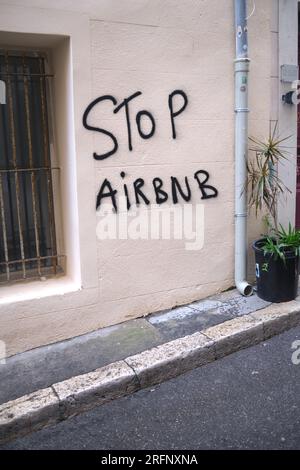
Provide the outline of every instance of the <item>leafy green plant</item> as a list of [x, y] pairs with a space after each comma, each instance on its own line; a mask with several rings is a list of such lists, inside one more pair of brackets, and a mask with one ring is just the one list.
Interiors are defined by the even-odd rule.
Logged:
[[287, 252], [293, 252], [295, 255], [300, 256], [300, 230], [297, 230], [289, 224], [288, 230], [285, 230], [283, 226], [280, 224], [278, 229], [272, 229], [272, 236], [265, 236], [265, 242], [262, 247], [265, 255], [269, 254], [275, 258], [275, 259], [280, 258], [285, 262]]
[[267, 236], [264, 243], [262, 247], [263, 250], [265, 255], [270, 254], [268, 255], [274, 256], [275, 259], [280, 258], [283, 260], [285, 259], [284, 255], [284, 251], [282, 249], [281, 245], [278, 240], [274, 239], [269, 236]]
[[277, 236], [280, 242], [284, 249], [289, 249], [290, 251], [294, 251], [296, 255], [300, 255], [300, 231], [291, 226], [290, 222], [289, 225], [288, 230], [285, 230], [281, 224], [280, 223], [280, 227], [277, 231]]
[[[256, 215], [265, 208], [268, 214], [264, 218], [267, 230], [267, 234], [263, 235], [264, 241], [262, 248], [265, 255], [269, 254], [276, 259], [280, 258], [285, 262], [287, 252], [293, 252], [295, 255], [300, 256], [300, 231], [289, 225], [287, 231], [282, 225], [277, 223], [277, 207], [278, 197], [285, 192], [291, 192], [278, 177], [277, 167], [279, 162], [287, 159], [290, 153], [287, 146], [283, 145], [290, 137], [279, 138], [277, 135], [277, 122], [272, 132], [270, 127], [269, 135], [266, 141], [259, 140], [251, 137], [249, 139], [252, 145], [249, 150], [254, 153], [254, 158], [249, 160], [247, 164], [248, 175], [247, 180], [247, 185], [249, 196], [249, 208], [254, 207]], [[266, 265], [264, 270], [268, 271], [268, 262]]]
[[273, 128], [273, 132], [270, 127], [269, 135], [266, 141], [259, 140], [251, 137], [248, 138], [253, 146], [248, 149], [254, 153], [254, 159], [247, 161], [247, 168], [248, 174], [247, 181], [247, 185], [249, 196], [249, 207], [254, 207], [256, 215], [265, 207], [272, 219], [273, 226], [277, 228], [276, 211], [276, 205], [279, 195], [286, 191], [291, 192], [284, 184], [278, 176], [276, 167], [279, 161], [286, 160], [289, 154], [288, 147], [281, 145], [290, 138], [290, 136], [283, 138], [276, 137], [277, 129], [277, 122]]

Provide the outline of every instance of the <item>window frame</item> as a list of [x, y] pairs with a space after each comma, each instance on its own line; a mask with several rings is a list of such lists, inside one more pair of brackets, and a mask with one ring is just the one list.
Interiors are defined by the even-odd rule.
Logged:
[[[41, 58], [43, 63], [45, 77], [44, 82], [44, 91], [46, 111], [47, 142], [49, 151], [49, 166], [51, 173], [50, 194], [51, 202], [48, 198], [48, 204], [52, 203], [48, 209], [53, 211], [52, 215], [53, 221], [53, 233], [55, 237], [54, 245], [55, 247], [55, 255], [57, 263], [57, 267], [52, 266], [42, 271], [36, 268], [25, 267], [23, 270], [23, 277], [17, 276], [12, 269], [9, 277], [4, 273], [0, 274], [0, 288], [3, 286], [9, 286], [15, 283], [26, 282], [32, 282], [36, 280], [40, 280], [45, 281], [46, 279], [57, 278], [65, 275], [66, 271], [66, 263], [64, 251], [64, 240], [62, 226], [60, 179], [60, 170], [58, 154], [56, 146], [56, 139], [53, 100], [53, 83], [54, 75], [52, 71], [51, 57], [50, 50], [33, 47], [25, 47], [0, 45], [0, 53], [7, 51], [11, 57], [14, 55], [19, 56], [25, 52], [26, 57]], [[15, 263], [22, 262], [23, 258], [19, 258]], [[13, 264], [13, 259], [8, 261]], [[7, 96], [7, 85], [6, 87], [6, 98]], [[25, 256], [25, 266], [27, 261]]]

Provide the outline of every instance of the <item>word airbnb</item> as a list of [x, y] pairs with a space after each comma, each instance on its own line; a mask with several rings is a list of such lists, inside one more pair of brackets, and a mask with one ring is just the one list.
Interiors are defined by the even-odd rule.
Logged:
[[[156, 177], [152, 180], [151, 185], [146, 186], [143, 178], [136, 178], [131, 185], [131, 189], [129, 189], [129, 185], [126, 181], [126, 173], [121, 171], [120, 176], [123, 181], [123, 188], [121, 191], [114, 188], [110, 181], [107, 179], [104, 180], [97, 195], [96, 210], [101, 206], [103, 200], [110, 199], [115, 212], [118, 212], [117, 198], [117, 194], [126, 198], [127, 210], [129, 210], [133, 202], [138, 206], [141, 204], [149, 205], [154, 196], [155, 203], [161, 205], [170, 199], [175, 205], [181, 200], [187, 202], [191, 201], [192, 194], [192, 186], [188, 177], [184, 177], [184, 183], [181, 183], [178, 178], [171, 176], [168, 184], [165, 184], [161, 178]], [[215, 197], [218, 195], [217, 189], [208, 183], [209, 175], [207, 171], [200, 170], [194, 173], [193, 181], [200, 192], [200, 199], [207, 199]]]

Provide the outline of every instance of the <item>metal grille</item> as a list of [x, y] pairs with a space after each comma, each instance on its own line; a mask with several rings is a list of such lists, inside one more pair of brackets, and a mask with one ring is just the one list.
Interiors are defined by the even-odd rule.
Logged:
[[0, 50], [0, 80], [5, 83], [5, 104], [0, 104], [0, 282], [9, 282], [31, 278], [42, 278], [62, 272], [63, 256], [58, 255], [57, 249], [53, 194], [53, 172], [59, 169], [51, 166], [46, 85], [46, 81], [50, 75], [45, 74], [45, 58], [38, 54], [20, 53]]

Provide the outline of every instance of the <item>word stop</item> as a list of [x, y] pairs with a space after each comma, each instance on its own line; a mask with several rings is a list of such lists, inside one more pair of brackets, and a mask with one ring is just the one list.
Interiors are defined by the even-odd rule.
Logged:
[[[88, 130], [98, 132], [109, 137], [112, 143], [112, 148], [104, 153], [100, 154], [94, 152], [93, 157], [97, 160], [103, 160], [115, 154], [118, 149], [118, 142], [116, 136], [111, 132], [107, 130], [88, 123], [88, 117], [91, 111], [99, 104], [106, 101], [111, 101], [115, 107], [113, 111], [114, 115], [123, 109], [124, 110], [127, 127], [128, 147], [129, 151], [133, 151], [132, 140], [132, 122], [130, 110], [130, 102], [142, 94], [142, 92], [138, 91], [126, 98], [119, 104], [114, 96], [110, 95], [104, 95], [97, 98], [89, 104], [84, 113], [83, 118], [83, 126]], [[180, 90], [175, 90], [168, 96], [168, 104], [170, 115], [170, 119], [172, 138], [176, 140], [176, 133], [175, 118], [181, 114], [185, 109], [188, 103], [188, 98], [184, 91]], [[156, 127], [156, 122], [152, 113], [148, 110], [142, 109], [136, 114], [135, 119], [137, 129], [139, 136], [143, 139], [149, 139], [154, 136]], [[180, 96], [182, 100], [181, 106], [175, 109], [175, 96]], [[142, 123], [148, 120], [147, 131]]]

